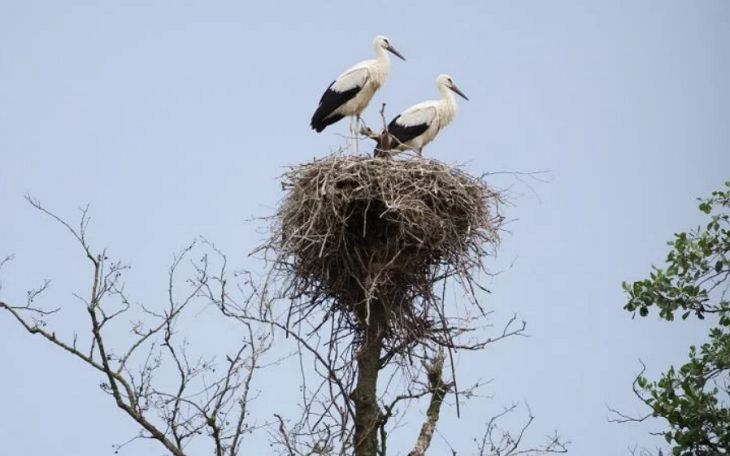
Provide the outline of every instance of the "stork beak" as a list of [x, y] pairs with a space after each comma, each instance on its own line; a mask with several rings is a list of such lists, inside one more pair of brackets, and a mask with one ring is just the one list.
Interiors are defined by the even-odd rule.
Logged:
[[451, 84], [453, 85], [449, 86], [449, 89], [456, 93], [463, 98], [468, 101], [469, 100], [467, 96], [463, 94], [459, 88], [455, 85]]
[[395, 55], [401, 59], [405, 61], [407, 60], [393, 47], [394, 46], [388, 45], [386, 47], [387, 50]]

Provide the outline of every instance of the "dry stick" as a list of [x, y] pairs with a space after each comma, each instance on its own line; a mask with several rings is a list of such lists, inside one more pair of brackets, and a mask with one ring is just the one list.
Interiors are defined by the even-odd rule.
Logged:
[[448, 332], [446, 324], [445, 310], [444, 301], [445, 303], [446, 286], [446, 282], [444, 279], [441, 300], [441, 310], [439, 313], [444, 329], [446, 339], [451, 342], [448, 347], [449, 361], [451, 371], [453, 386], [455, 394], [457, 418], [460, 418], [460, 404], [459, 391], [456, 377], [454, 357], [453, 354], [454, 350], [452, 337]]
[[278, 429], [281, 434], [289, 456], [294, 456], [295, 454], [287, 434], [283, 419], [279, 414], [273, 414], [279, 422], [279, 427]]
[[382, 103], [381, 109], [379, 111], [383, 125], [383, 129], [381, 133], [376, 133], [367, 126], [363, 126], [360, 130], [360, 134], [376, 142], [376, 145], [373, 153], [375, 157], [381, 156], [385, 158], [390, 158], [393, 156], [390, 152], [390, 146], [392, 142], [392, 138], [388, 131], [387, 122], [385, 115], [385, 111], [386, 103]]
[[[330, 376], [337, 385], [343, 397], [347, 398], [346, 388], [339, 379], [332, 366], [323, 358], [321, 354], [302, 337], [291, 330], [284, 325], [276, 321], [247, 315], [241, 315], [230, 312], [227, 308], [219, 308], [223, 313], [225, 315], [240, 320], [250, 320], [256, 322], [268, 324], [278, 328], [285, 332], [285, 334], [290, 335], [307, 350], [315, 356], [315, 357], [325, 369], [327, 369]], [[353, 417], [355, 416], [355, 411], [351, 408], [349, 403], [346, 400], [346, 405], [348, 410]]]

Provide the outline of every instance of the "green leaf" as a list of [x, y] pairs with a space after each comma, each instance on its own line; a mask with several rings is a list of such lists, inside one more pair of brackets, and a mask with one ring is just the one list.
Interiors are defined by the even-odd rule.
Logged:
[[688, 362], [675, 368], [670, 366], [658, 379], [636, 378], [636, 386], [642, 390], [641, 398], [653, 417], [660, 418], [666, 427], [661, 431], [665, 439], [672, 447], [671, 454], [682, 456], [706, 456], [718, 454], [717, 448], [730, 449], [730, 404], [722, 387], [730, 376], [730, 303], [722, 294], [730, 288], [730, 276], [722, 272], [728, 269], [730, 248], [730, 180], [725, 191], [714, 191], [711, 197], [700, 201], [699, 208], [710, 220], [691, 231], [675, 233], [666, 258], [666, 267], [653, 267], [647, 279], [621, 284], [628, 297], [625, 309], [647, 316], [651, 306], [657, 306], [660, 317], [670, 321], [679, 315], [684, 320], [694, 313], [698, 319], [708, 319], [712, 325], [707, 341], [698, 347], [689, 347]]

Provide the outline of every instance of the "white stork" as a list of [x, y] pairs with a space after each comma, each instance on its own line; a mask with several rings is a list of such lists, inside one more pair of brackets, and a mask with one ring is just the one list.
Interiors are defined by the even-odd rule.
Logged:
[[360, 115], [367, 106], [374, 94], [384, 82], [390, 70], [391, 63], [387, 52], [391, 52], [403, 60], [405, 59], [390, 43], [387, 37], [380, 35], [374, 38], [373, 45], [377, 55], [375, 59], [363, 61], [353, 66], [340, 75], [326, 90], [320, 100], [319, 105], [312, 117], [310, 125], [312, 129], [321, 132], [329, 125], [334, 123], [347, 116], [354, 116], [360, 121]]
[[441, 100], [430, 100], [412, 106], [393, 119], [388, 126], [388, 132], [395, 141], [394, 150], [415, 150], [421, 156], [423, 147], [429, 143], [436, 137], [440, 130], [447, 126], [453, 119], [457, 111], [457, 107], [454, 92], [467, 100], [469, 99], [455, 85], [451, 76], [443, 74], [436, 79], [436, 84], [441, 96]]

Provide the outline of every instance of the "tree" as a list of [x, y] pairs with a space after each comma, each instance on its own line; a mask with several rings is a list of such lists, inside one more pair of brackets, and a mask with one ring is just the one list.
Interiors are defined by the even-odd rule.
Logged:
[[[480, 339], [476, 329], [488, 316], [477, 301], [471, 269], [479, 268], [494, 242], [501, 217], [493, 210], [500, 197], [481, 180], [437, 162], [417, 159], [390, 163], [381, 159], [337, 155], [294, 168], [283, 180], [289, 192], [273, 221], [270, 240], [259, 249], [271, 268], [261, 279], [246, 271], [231, 272], [228, 257], [207, 239], [196, 240], [175, 256], [165, 285], [168, 301], [164, 306], [148, 306], [130, 298], [123, 282], [127, 266], [90, 245], [88, 207], [82, 210], [80, 223], [73, 225], [29, 197], [29, 204], [64, 227], [74, 238], [90, 268], [89, 295], [76, 294], [88, 317], [90, 330], [66, 338], [49, 328], [63, 306], [50, 309], [40, 304], [49, 282], [29, 292], [23, 305], [0, 299], [0, 308], [29, 332], [66, 351], [100, 374], [101, 388], [141, 430], [118, 450], [136, 439], [155, 440], [174, 456], [190, 455], [206, 448], [217, 456], [244, 455], [246, 438], [259, 430], [266, 432], [274, 452], [290, 455], [385, 455], [397, 422], [405, 416], [409, 403], [426, 402], [426, 416], [416, 436], [399, 435], [399, 441], [414, 441], [410, 455], [421, 456], [428, 450], [447, 397], [458, 405], [482, 385], [458, 386], [452, 360], [456, 351], [479, 351], [488, 345], [523, 333], [526, 325], [511, 317], [499, 332]], [[300, 410], [271, 410], [258, 426], [251, 421], [249, 404], [257, 372], [278, 360], [266, 359], [274, 342], [292, 347], [302, 373]], [[565, 453], [567, 444], [554, 434], [539, 445], [524, 449], [524, 437], [533, 420], [532, 413], [517, 433], [501, 428], [499, 419], [516, 409], [511, 405], [488, 420], [483, 437], [474, 440], [480, 456]], [[197, 353], [181, 327], [202, 309], [214, 312], [223, 324], [241, 324], [234, 345], [223, 347], [213, 356]], [[480, 310], [476, 315], [447, 313], [435, 284], [445, 288], [447, 279], [455, 279], [471, 290], [469, 304]]]
[[655, 381], [645, 378], [643, 369], [634, 382], [634, 390], [639, 399], [651, 409], [645, 417], [634, 418], [619, 413], [615, 421], [633, 421], [656, 417], [666, 421], [668, 428], [663, 434], [674, 455], [721, 455], [730, 453], [730, 404], [728, 400], [730, 392], [730, 305], [727, 294], [730, 284], [730, 213], [730, 180], [724, 190], [716, 191], [709, 198], [700, 200], [699, 209], [710, 218], [705, 226], [686, 232], [677, 233], [671, 242], [665, 268], [654, 268], [649, 277], [631, 284], [624, 283], [623, 287], [629, 298], [625, 309], [646, 318], [654, 308], [662, 319], [673, 321], [677, 315], [683, 320], [693, 317], [700, 319], [710, 317], [716, 320], [716, 326], [710, 330], [708, 341], [698, 348], [692, 345], [689, 351], [689, 361], [677, 369], [671, 367]]

